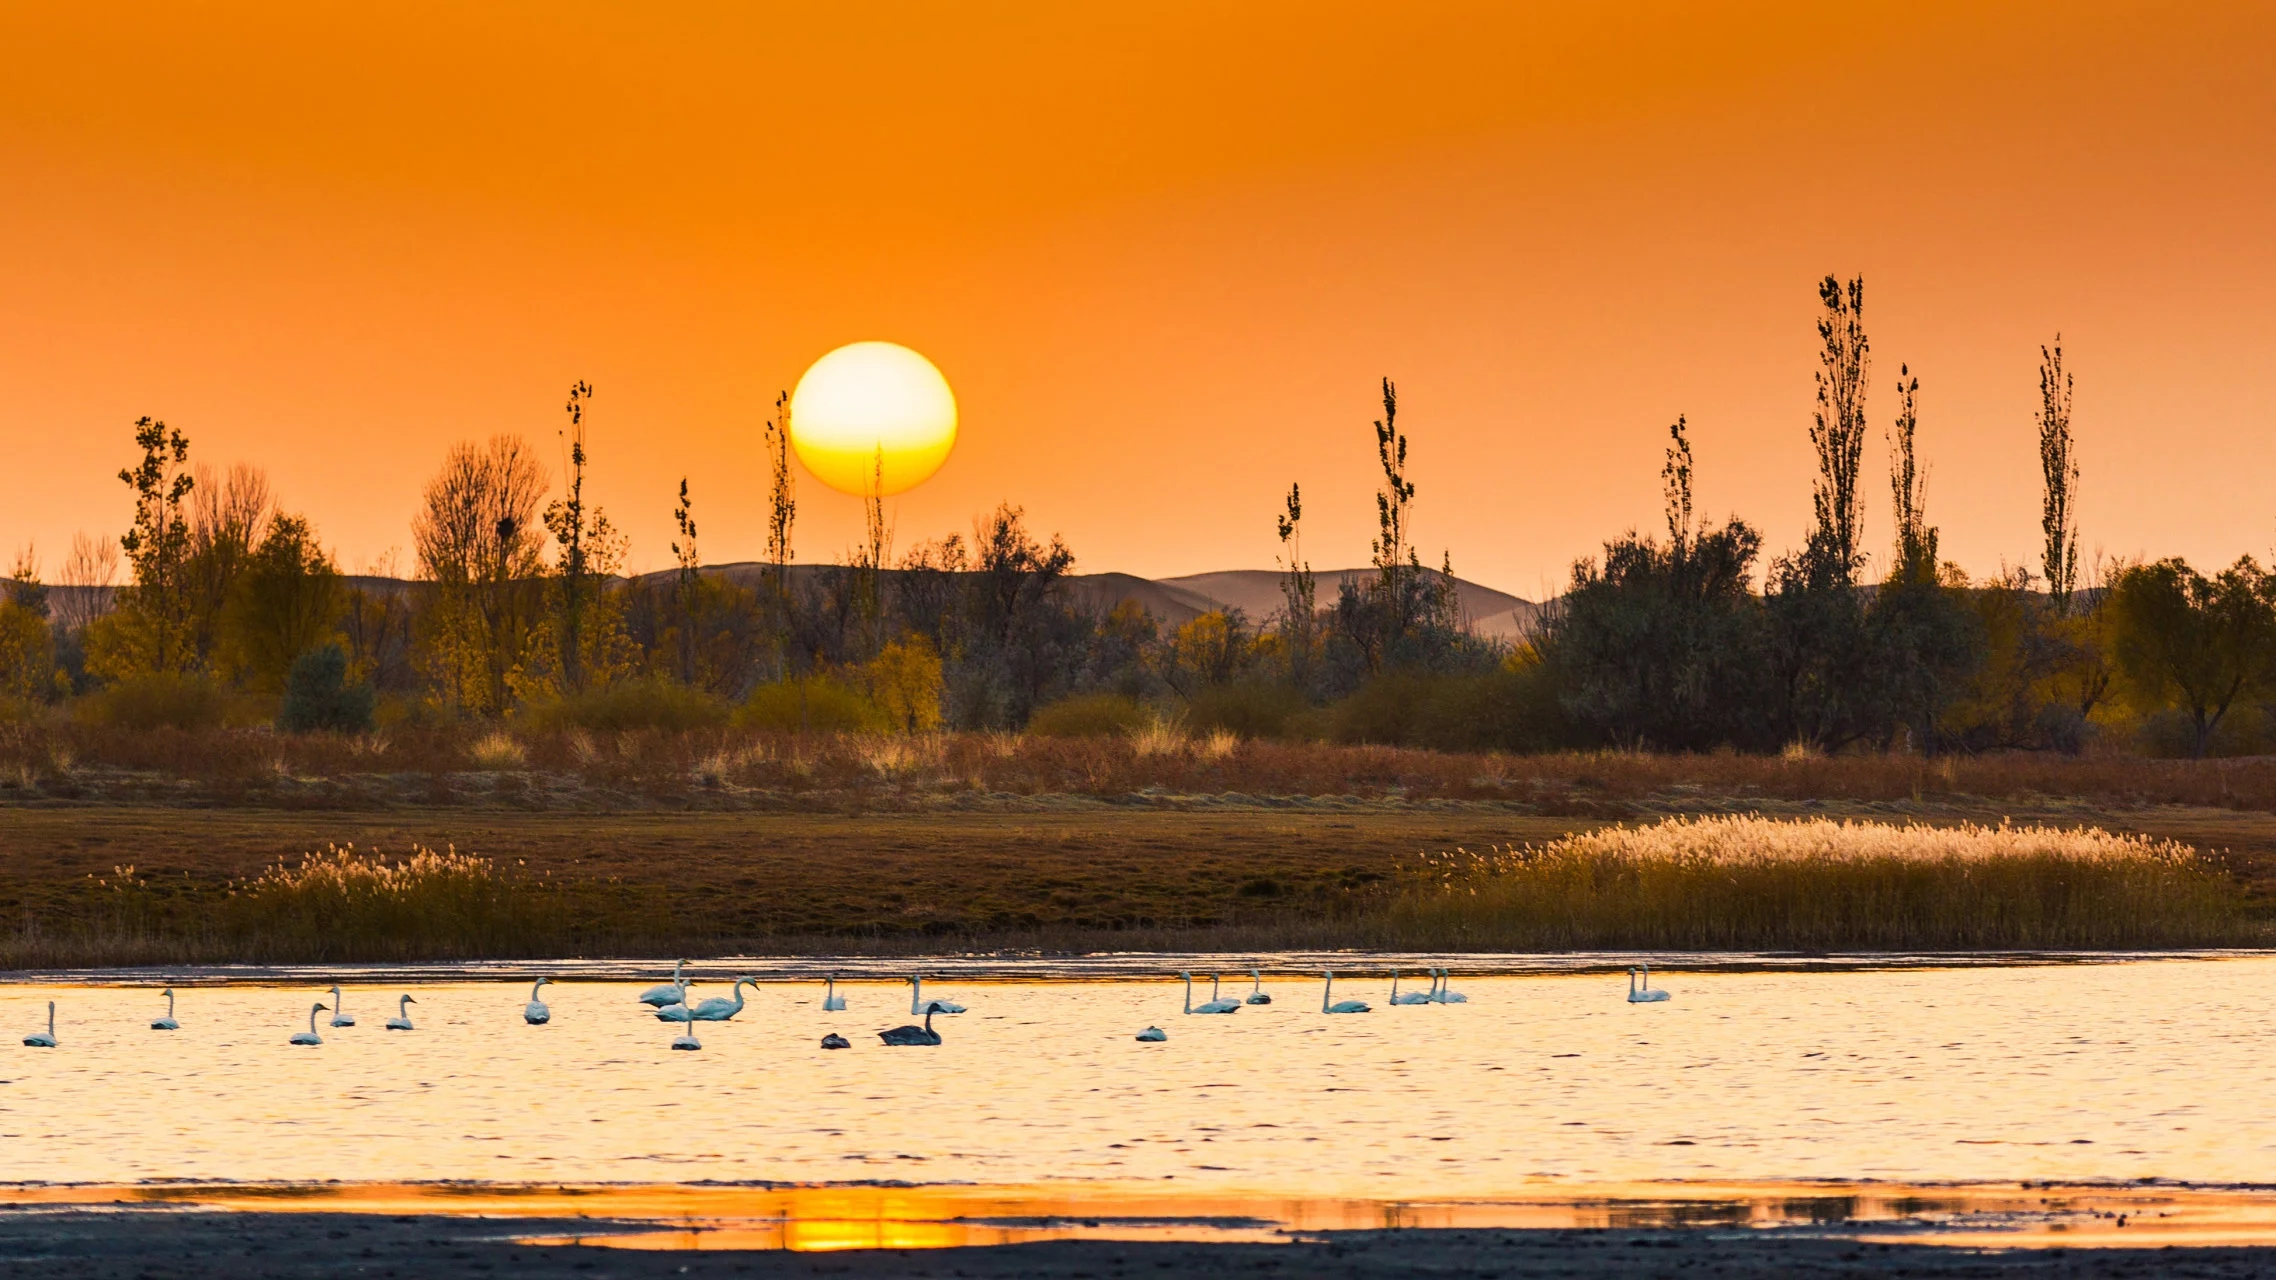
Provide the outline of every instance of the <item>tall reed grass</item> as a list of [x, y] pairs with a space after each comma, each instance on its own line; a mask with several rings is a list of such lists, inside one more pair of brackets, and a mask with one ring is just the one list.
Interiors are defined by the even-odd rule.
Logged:
[[128, 865], [89, 883], [77, 909], [0, 941], [0, 964], [22, 966], [201, 961], [284, 963], [457, 959], [573, 954], [621, 914], [610, 907], [643, 904], [649, 896], [607, 884], [571, 885], [473, 855], [419, 848], [396, 861], [346, 846], [269, 867], [259, 875], [214, 889], [155, 881]]
[[2217, 861], [2184, 844], [2085, 828], [1894, 825], [1876, 822], [1778, 821], [1752, 817], [1707, 817], [1608, 827], [1542, 844], [1424, 856], [1382, 917], [1388, 932], [1445, 946], [1486, 949], [1843, 950], [2112, 949], [2265, 942], [2267, 929], [2244, 915], [2241, 891]]

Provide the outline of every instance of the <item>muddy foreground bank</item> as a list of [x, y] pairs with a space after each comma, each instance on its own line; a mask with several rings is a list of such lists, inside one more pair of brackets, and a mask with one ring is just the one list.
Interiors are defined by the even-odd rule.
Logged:
[[890, 1277], [964, 1277], [970, 1280], [1067, 1280], [1128, 1276], [1481, 1277], [1834, 1277], [1897, 1275], [2035, 1280], [2039, 1277], [2255, 1277], [2276, 1274], [2276, 1248], [2020, 1249], [1867, 1243], [1809, 1232], [1757, 1230], [1622, 1231], [1412, 1230], [1329, 1233], [1284, 1244], [1150, 1243], [1071, 1241], [942, 1250], [888, 1250], [818, 1253], [649, 1250], [521, 1244], [517, 1238], [558, 1233], [561, 1221], [365, 1215], [226, 1213], [156, 1209], [93, 1210], [0, 1210], [0, 1270], [60, 1278], [201, 1280], [205, 1277], [371, 1277], [400, 1280], [501, 1275], [582, 1280], [594, 1277]]

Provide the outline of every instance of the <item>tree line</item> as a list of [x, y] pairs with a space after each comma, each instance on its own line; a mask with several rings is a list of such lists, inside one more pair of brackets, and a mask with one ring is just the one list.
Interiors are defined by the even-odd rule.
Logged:
[[1765, 558], [1762, 535], [1742, 518], [1699, 518], [1689, 421], [1674, 419], [1662, 469], [1665, 534], [1630, 531], [1574, 564], [1568, 588], [1514, 645], [1477, 637], [1461, 613], [1450, 554], [1427, 567], [1414, 538], [1415, 491], [1395, 384], [1381, 381], [1372, 571], [1322, 595], [1302, 548], [1303, 492], [1292, 483], [1277, 513], [1283, 603], [1266, 618], [1224, 608], [1169, 626], [1130, 600], [1105, 607], [1067, 589], [1075, 555], [1009, 503], [895, 556], [882, 505], [869, 501], [863, 542], [833, 562], [798, 564], [787, 394], [777, 397], [761, 433], [769, 477], [764, 557], [754, 573], [703, 565], [695, 494], [683, 478], [673, 510], [673, 570], [626, 575], [627, 538], [585, 494], [593, 387], [579, 381], [565, 396], [560, 483], [526, 438], [507, 434], [452, 446], [426, 487], [410, 533], [416, 562], [408, 581], [344, 576], [308, 516], [283, 509], [258, 468], [193, 466], [185, 433], [151, 417], [133, 424], [132, 525], [116, 539], [77, 539], [51, 593], [28, 549], [0, 590], [0, 715], [76, 713], [136, 727], [272, 720], [291, 732], [505, 719], [599, 727], [684, 727], [728, 721], [781, 730], [1114, 732], [1161, 717], [1249, 736], [1317, 737], [1468, 749], [1616, 748], [1766, 752], [2080, 750], [2094, 742], [2189, 754], [2259, 746], [2276, 677], [2276, 580], [2248, 556], [2208, 577], [2179, 560], [2080, 565], [2071, 375], [2058, 338], [2039, 352], [2042, 539], [2037, 574], [2017, 567], [1977, 581], [1940, 557], [1916, 445], [1921, 379], [1901, 364], [1885, 429], [1895, 541], [1878, 575], [1862, 531], [1872, 363], [1862, 278], [1820, 283], [1811, 526], [1801, 547]]

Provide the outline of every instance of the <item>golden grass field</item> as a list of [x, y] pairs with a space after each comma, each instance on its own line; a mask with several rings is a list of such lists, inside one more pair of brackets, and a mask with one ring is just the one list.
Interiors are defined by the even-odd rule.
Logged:
[[[1388, 897], [1430, 878], [1424, 855], [1546, 842], [1603, 825], [1595, 820], [1517, 813], [1497, 804], [1359, 805], [1335, 810], [1088, 807], [986, 813], [544, 812], [451, 808], [358, 812], [110, 804], [0, 808], [0, 921], [0, 964], [27, 966], [177, 960], [407, 958], [471, 954], [631, 954], [1043, 947], [1057, 949], [1335, 945], [1443, 945], [1486, 949], [1582, 945], [1591, 937], [1385, 910]], [[336, 844], [401, 858], [421, 846], [480, 855], [501, 876], [545, 887], [557, 896], [522, 912], [529, 935], [472, 947], [445, 939], [402, 937], [401, 945], [315, 948], [272, 934], [256, 955], [209, 933], [227, 887]], [[1910, 816], [1929, 822], [1998, 821], [2005, 812], [2069, 826], [2085, 821], [2224, 851], [2248, 909], [2264, 918], [2276, 855], [2276, 815], [2176, 806], [2093, 813], [2073, 803], [2027, 808], [1952, 805]], [[1776, 935], [1774, 929], [1722, 944], [1794, 948], [1868, 939]], [[115, 869], [128, 866], [146, 888], [121, 896]], [[2156, 930], [2111, 936], [2111, 945], [2158, 943]], [[1686, 938], [1647, 930], [1632, 941], [1674, 946]], [[2030, 945], [1993, 934], [1982, 945]], [[73, 932], [84, 924], [103, 925], [95, 938]]]

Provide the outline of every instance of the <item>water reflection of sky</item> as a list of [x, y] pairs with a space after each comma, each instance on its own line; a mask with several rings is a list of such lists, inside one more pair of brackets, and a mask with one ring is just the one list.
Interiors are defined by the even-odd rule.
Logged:
[[[670, 1052], [673, 1031], [633, 1004], [640, 983], [549, 986], [551, 1026], [522, 1025], [526, 987], [471, 982], [414, 987], [416, 1032], [384, 1032], [396, 988], [350, 991], [357, 1028], [325, 1031], [321, 1048], [289, 1047], [319, 991], [272, 987], [184, 988], [174, 1034], [145, 1029], [164, 1004], [148, 989], [0, 987], [6, 1031], [32, 1031], [58, 998], [60, 1049], [0, 1048], [0, 1181], [140, 1182], [148, 1179], [685, 1183], [689, 1181], [1095, 1183], [1369, 1199], [1493, 1196], [1544, 1178], [1596, 1185], [1658, 1179], [1966, 1181], [2170, 1178], [2209, 1182], [2261, 1182], [2276, 1165], [2276, 1021], [2269, 1018], [2276, 959], [2038, 968], [1668, 975], [1672, 1003], [1629, 1006], [1619, 976], [1464, 979], [1468, 1005], [1390, 1008], [1378, 979], [1337, 989], [1376, 1003], [1367, 1016], [1323, 1017], [1317, 983], [1268, 982], [1277, 1002], [1223, 1017], [1183, 1017], [1173, 983], [933, 984], [972, 1012], [942, 1021], [939, 1049], [886, 1049], [873, 1032], [908, 1021], [907, 987], [840, 984], [851, 1010], [824, 1014], [819, 984], [762, 987], [738, 1022], [701, 1027], [702, 1053]], [[815, 1047], [834, 1028], [854, 1040], [849, 1052]], [[1163, 1045], [1131, 1040], [1149, 1022], [1170, 1031]]]

